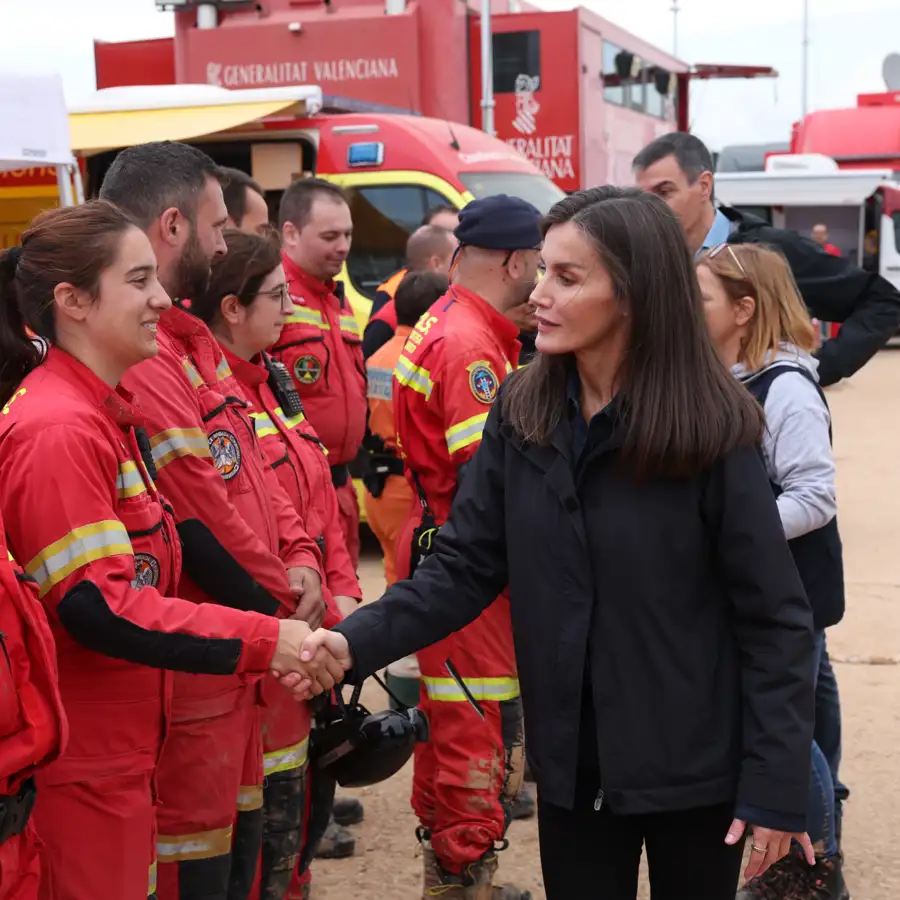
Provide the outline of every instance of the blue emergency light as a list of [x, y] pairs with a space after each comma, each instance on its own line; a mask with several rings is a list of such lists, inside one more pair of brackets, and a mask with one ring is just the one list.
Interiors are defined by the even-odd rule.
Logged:
[[350, 145], [348, 149], [348, 167], [365, 167], [382, 166], [384, 159], [384, 146], [383, 142], [359, 142]]

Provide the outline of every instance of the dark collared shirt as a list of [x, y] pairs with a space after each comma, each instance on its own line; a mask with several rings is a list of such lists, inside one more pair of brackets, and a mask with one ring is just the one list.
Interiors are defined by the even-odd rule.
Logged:
[[615, 398], [605, 407], [592, 416], [590, 422], [586, 421], [581, 409], [581, 382], [574, 364], [569, 373], [567, 388], [568, 410], [572, 441], [572, 462], [574, 471], [578, 472], [583, 462], [592, 450], [601, 446], [612, 437], [618, 421], [618, 407]]

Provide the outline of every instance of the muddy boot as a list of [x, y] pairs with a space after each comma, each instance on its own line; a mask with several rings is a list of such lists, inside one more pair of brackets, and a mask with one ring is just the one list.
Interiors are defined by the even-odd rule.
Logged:
[[519, 791], [512, 801], [507, 804], [510, 818], [514, 820], [519, 820], [532, 818], [536, 812], [536, 804], [530, 792], [523, 786]]
[[355, 838], [351, 833], [331, 819], [316, 851], [316, 858], [323, 859], [341, 859], [353, 856], [355, 851]]
[[423, 900], [428, 900], [429, 897], [434, 896], [430, 892], [441, 884], [441, 873], [437, 862], [437, 858], [430, 841], [431, 832], [421, 826], [416, 829], [416, 837], [421, 847], [423, 859]]
[[531, 892], [523, 891], [512, 885], [495, 886], [493, 882], [498, 866], [497, 854], [491, 851], [478, 862], [468, 866], [462, 874], [457, 875], [441, 871], [438, 863], [441, 881], [438, 885], [424, 892], [425, 900], [438, 897], [444, 900], [531, 900]]
[[333, 804], [333, 810], [332, 814], [335, 822], [339, 825], [345, 827], [358, 824], [363, 821], [364, 815], [364, 809], [361, 801], [353, 797], [336, 797]]

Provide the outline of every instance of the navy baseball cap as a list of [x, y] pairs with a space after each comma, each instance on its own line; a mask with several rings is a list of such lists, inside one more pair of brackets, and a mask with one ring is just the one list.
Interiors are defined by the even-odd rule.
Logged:
[[543, 239], [540, 228], [541, 214], [538, 209], [522, 199], [504, 194], [498, 194], [469, 202], [459, 213], [459, 223], [454, 232], [461, 246], [467, 245], [491, 250], [508, 251], [539, 248]]

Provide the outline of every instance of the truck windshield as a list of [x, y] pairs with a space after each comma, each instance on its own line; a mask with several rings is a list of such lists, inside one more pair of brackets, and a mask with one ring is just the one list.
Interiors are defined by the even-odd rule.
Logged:
[[535, 174], [504, 172], [459, 172], [459, 178], [476, 199], [501, 193], [518, 197], [532, 204], [543, 214], [547, 213], [552, 206], [567, 194], [542, 175]]

